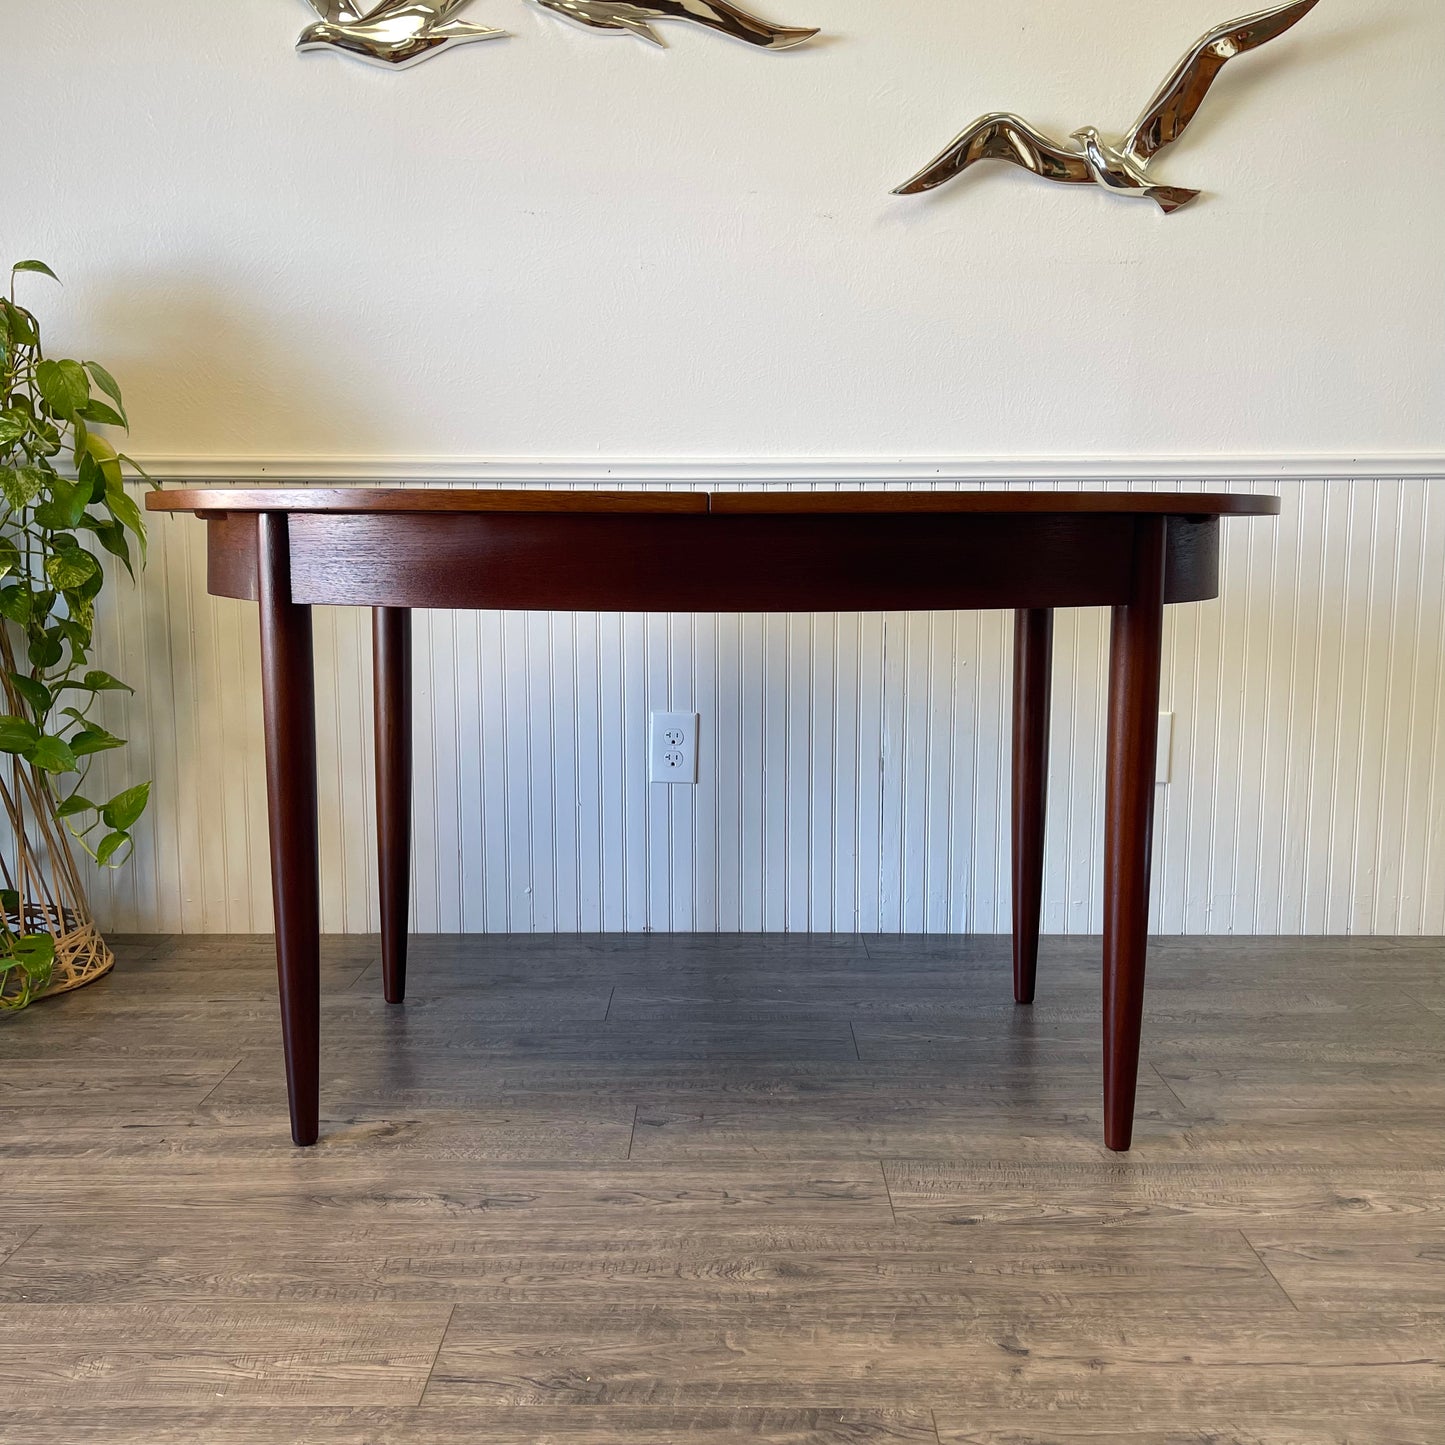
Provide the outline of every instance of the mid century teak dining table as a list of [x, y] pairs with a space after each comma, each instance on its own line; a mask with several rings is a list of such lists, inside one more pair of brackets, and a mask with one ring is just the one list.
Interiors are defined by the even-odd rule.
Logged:
[[153, 492], [150, 510], [195, 513], [207, 522], [209, 592], [259, 603], [271, 852], [283, 1042], [293, 1140], [307, 1146], [318, 1140], [319, 918], [316, 747], [311, 611], [314, 604], [373, 608], [379, 851], [384, 991], [389, 1003], [403, 1002], [411, 839], [411, 610], [415, 608], [732, 612], [1012, 609], [1016, 612], [1012, 780], [1013, 984], [1018, 1004], [1033, 1002], [1039, 937], [1054, 608], [1099, 606], [1112, 608], [1105, 805], [1103, 1011], [1105, 1144], [1115, 1151], [1131, 1147], [1143, 1004], [1164, 606], [1218, 596], [1220, 519], [1279, 513], [1279, 499], [1264, 495], [1161, 492], [885, 491], [777, 492], [219, 488]]

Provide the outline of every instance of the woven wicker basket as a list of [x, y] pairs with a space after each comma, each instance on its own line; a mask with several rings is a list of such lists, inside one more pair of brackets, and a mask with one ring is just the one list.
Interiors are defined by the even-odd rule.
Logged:
[[[115, 958], [96, 928], [65, 824], [55, 816], [53, 795], [46, 779], [16, 755], [0, 755], [0, 831], [0, 886], [19, 897], [20, 907], [6, 913], [6, 924], [14, 934], [50, 933], [56, 945], [51, 981], [31, 997], [43, 997], [76, 989], [106, 974], [114, 966]], [[3, 691], [8, 713], [25, 716], [24, 707], [8, 679], [16, 666], [8, 633], [0, 630], [0, 663], [4, 668]], [[22, 997], [17, 970], [0, 975], [0, 1002], [12, 1003]]]
[[[73, 990], [102, 977], [114, 967], [115, 957], [91, 919], [78, 917], [72, 910], [64, 909], [58, 921], [49, 911], [31, 905], [26, 907], [23, 921], [10, 914], [5, 921], [12, 930], [32, 933], [50, 932], [55, 941], [55, 956], [50, 983], [32, 997], [38, 999]], [[6, 988], [7, 995], [14, 990]]]

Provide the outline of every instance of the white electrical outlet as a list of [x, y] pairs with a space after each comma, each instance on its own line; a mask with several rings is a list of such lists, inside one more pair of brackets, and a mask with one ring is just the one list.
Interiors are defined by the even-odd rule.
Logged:
[[1166, 785], [1171, 782], [1171, 771], [1174, 713], [1160, 713], [1159, 718], [1156, 757], [1156, 783]]
[[655, 783], [694, 785], [698, 778], [698, 748], [699, 714], [692, 713], [653, 712], [650, 717], [649, 760], [651, 781]]

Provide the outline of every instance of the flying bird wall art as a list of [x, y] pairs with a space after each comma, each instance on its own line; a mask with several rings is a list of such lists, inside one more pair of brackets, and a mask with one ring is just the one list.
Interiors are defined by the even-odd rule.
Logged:
[[1154, 96], [1127, 137], [1117, 145], [1109, 144], [1093, 126], [1074, 131], [1068, 144], [1054, 140], [1014, 114], [993, 113], [980, 117], [929, 165], [893, 192], [900, 195], [918, 194], [940, 186], [979, 161], [993, 159], [1011, 162], [1042, 178], [1063, 183], [1093, 183], [1116, 194], [1153, 200], [1167, 215], [1196, 199], [1200, 191], [1153, 183], [1145, 170], [1158, 152], [1179, 138], [1197, 113], [1218, 74], [1233, 57], [1262, 46], [1290, 29], [1315, 7], [1319, 0], [1295, 0], [1221, 26], [1208, 33], [1188, 52]]
[[320, 19], [307, 28], [296, 43], [299, 51], [335, 49], [388, 69], [405, 69], [461, 44], [501, 38], [508, 32], [463, 21], [456, 17], [468, 0], [361, 0], [307, 0]]
[[592, 29], [632, 35], [662, 47], [666, 44], [649, 23], [658, 20], [688, 21], [765, 49], [780, 50], [800, 45], [818, 34], [818, 29], [776, 26], [751, 14], [726, 0], [535, 0], [538, 5], [562, 17]]
[[[405, 69], [457, 45], [504, 37], [507, 32], [456, 18], [470, 0], [307, 0], [318, 19], [299, 36], [298, 51], [333, 50], [348, 53], [370, 63], [390, 69]], [[535, 0], [543, 8], [593, 30], [635, 36], [663, 48], [666, 44], [651, 25], [657, 20], [684, 20], [762, 48], [780, 50], [798, 46], [818, 34], [818, 29], [778, 26], [754, 15], [727, 0]]]

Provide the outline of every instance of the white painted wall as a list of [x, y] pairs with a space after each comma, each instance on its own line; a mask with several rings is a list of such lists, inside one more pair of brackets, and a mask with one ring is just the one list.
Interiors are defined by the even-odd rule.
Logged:
[[472, 13], [516, 37], [461, 50], [400, 76], [290, 47], [311, 12], [301, 0], [0, 0], [0, 88], [37, 146], [7, 180], [0, 254], [42, 254], [67, 276], [52, 336], [108, 360], [131, 385], [140, 451], [182, 457], [876, 457], [1445, 455], [1445, 200], [1438, 183], [1445, 7], [1436, 0], [1325, 0], [1292, 34], [1230, 68], [1187, 138], [1157, 163], [1161, 176], [1204, 188], [1209, 196], [1179, 217], [995, 167], [922, 200], [888, 194], [980, 111], [1011, 108], [1062, 132], [1089, 121], [1124, 130], [1189, 41], [1251, 0], [756, 0], [779, 18], [824, 25], [827, 43], [772, 55], [672, 24], [668, 50], [576, 29], [518, 0], [475, 0]]
[[[1233, 532], [1224, 602], [1182, 610], [1172, 623], [1165, 703], [1178, 714], [1173, 783], [1162, 793], [1156, 921], [1168, 931], [1445, 931], [1445, 487], [1445, 247], [1436, 172], [1445, 11], [1435, 0], [1329, 0], [1278, 45], [1231, 68], [1195, 129], [1157, 166], [1208, 197], [1177, 217], [993, 167], [919, 202], [887, 194], [978, 111], [1014, 107], [1047, 127], [1126, 125], [1186, 42], [1223, 16], [1220, 1], [767, 1], [776, 18], [825, 24], [828, 43], [770, 56], [672, 25], [668, 52], [574, 30], [516, 0], [477, 0], [474, 13], [517, 34], [396, 76], [289, 48], [309, 12], [299, 0], [179, 6], [172, 0], [0, 0], [0, 91], [49, 149], [13, 170], [0, 220], [0, 256], [42, 255], [67, 277], [64, 291], [36, 291], [54, 349], [101, 357], [126, 383], [138, 452], [175, 476], [407, 479], [946, 478], [1289, 476], [1284, 519]], [[997, 617], [637, 618], [514, 615], [427, 617], [421, 633], [418, 924], [422, 928], [1004, 928], [1005, 620]], [[136, 774], [158, 780], [152, 827], [131, 870], [98, 883], [98, 912], [112, 928], [252, 929], [269, 926], [253, 615], [204, 595], [201, 528], [182, 519], [159, 526], [151, 574], [105, 618], [109, 659], [143, 691], [124, 713]], [[364, 617], [319, 619], [326, 927], [373, 927]], [[1097, 928], [1102, 618], [1061, 619], [1048, 927]], [[707, 735], [698, 790], [647, 787], [644, 714], [650, 706], [699, 708]]]

